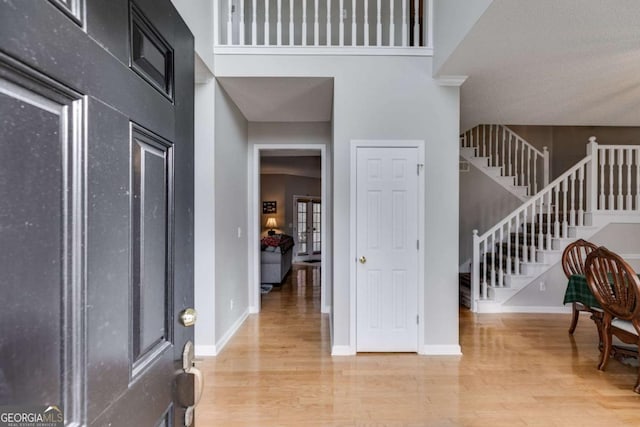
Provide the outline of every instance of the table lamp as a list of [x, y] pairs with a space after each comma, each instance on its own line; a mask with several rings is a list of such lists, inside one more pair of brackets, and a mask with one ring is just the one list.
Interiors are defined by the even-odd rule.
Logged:
[[275, 217], [269, 217], [266, 222], [265, 227], [271, 229], [267, 232], [269, 236], [273, 236], [275, 233], [274, 228], [277, 228], [277, 222]]

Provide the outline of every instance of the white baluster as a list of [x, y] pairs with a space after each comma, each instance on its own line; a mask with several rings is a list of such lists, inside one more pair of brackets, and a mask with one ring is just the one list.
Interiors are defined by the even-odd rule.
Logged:
[[240, 7], [239, 26], [240, 24], [239, 43], [243, 47], [245, 44], [245, 0], [240, 0]]
[[364, 46], [369, 46], [369, 19], [368, 6], [369, 0], [364, 0], [364, 20], [363, 18], [364, 24]]
[[331, 47], [332, 43], [331, 30], [331, 0], [326, 0], [327, 11], [326, 32], [326, 45]]
[[615, 157], [615, 153], [613, 149], [608, 150], [609, 184], [609, 195], [608, 199], [609, 205], [609, 210], [615, 210], [615, 205], [614, 182], [614, 173]]
[[631, 171], [632, 167], [632, 150], [627, 148], [625, 158], [626, 156], [627, 176], [627, 193], [625, 210], [632, 210], [632, 189], [631, 191], [632, 183], [632, 175]]
[[578, 197], [579, 202], [578, 209], [578, 226], [584, 226], [584, 186], [585, 168], [583, 167], [578, 170], [578, 193], [579, 199]]
[[351, 40], [351, 44], [352, 46], [356, 46], [357, 42], [357, 33], [356, 14], [357, 10], [356, 9], [356, 1], [352, 0], [352, 20], [351, 35], [352, 39]]
[[480, 243], [478, 240], [478, 232], [476, 228], [472, 232], [473, 249], [472, 258], [472, 273], [471, 277], [472, 283], [472, 308], [474, 308], [475, 300], [480, 299], [481, 295], [480, 288], [480, 282], [481, 284], [479, 273], [480, 275]]
[[543, 148], [543, 188], [547, 186], [549, 183], [549, 174], [550, 168], [549, 163], [550, 165], [549, 159], [550, 161], [548, 148], [545, 145]]
[[419, 2], [418, 0], [414, 0], [414, 22], [413, 29], [414, 39], [413, 46], [420, 46], [420, 37], [419, 16]]
[[[532, 151], [530, 147], [527, 147], [527, 160], [526, 167], [527, 165], [526, 176], [526, 180], [527, 180], [526, 184], [528, 193], [529, 196], [533, 196], [532, 190], [531, 175], [531, 166], [532, 162], [531, 161], [531, 157]], [[524, 141], [523, 144], [524, 146]]]
[[530, 253], [531, 253], [530, 258], [531, 261], [534, 262], [536, 261], [536, 242], [535, 244], [536, 238], [536, 222], [539, 220], [536, 215], [536, 203], [531, 204], [531, 220]]
[[307, 40], [308, 36], [307, 31], [307, 2], [308, 1], [304, 0], [302, 2], [303, 7], [302, 10], [303, 14], [302, 19], [302, 46], [306, 46], [307, 44]]
[[568, 199], [567, 195], [568, 191], [568, 181], [566, 178], [562, 181], [563, 201], [563, 210], [562, 233], [562, 237], [566, 238], [568, 234], [567, 235], [568, 227], [568, 217], [567, 219], [568, 211]]
[[537, 173], [537, 169], [538, 161], [537, 163], [538, 157], [538, 155], [534, 153], [534, 158], [533, 156], [534, 161], [532, 166], [533, 168], [533, 194], [537, 194], [538, 190]]
[[544, 197], [541, 197], [539, 201], [538, 212], [538, 242], [537, 246], [539, 250], [544, 249], [544, 237], [543, 232], [544, 224]]
[[570, 211], [570, 226], [575, 226], [575, 212], [576, 214], [575, 207], [575, 185], [576, 175], [574, 172], [570, 177]]
[[515, 241], [514, 239], [515, 251], [514, 255], [515, 261], [515, 274], [518, 275], [520, 274], [520, 263], [521, 259], [519, 254], [520, 250], [520, 234], [521, 232], [519, 224], [519, 215], [515, 215], [515, 224], [514, 228], [515, 232]]
[[319, 45], [319, 11], [318, 0], [314, 0], [314, 45], [317, 46]]
[[551, 244], [552, 222], [551, 210], [552, 202], [552, 195], [553, 195], [552, 191], [547, 191], [547, 216], [546, 239], [546, 248], [551, 250], [552, 246]]
[[640, 149], [636, 149], [635, 151], [636, 179], [636, 189], [635, 204], [635, 208], [636, 210], [640, 210]]
[[560, 238], [560, 233], [559, 210], [559, 204], [560, 198], [559, 196], [560, 186], [559, 184], [554, 187], [555, 194], [554, 203], [555, 208], [554, 229], [554, 234], [556, 238]]
[[294, 0], [289, 0], [289, 45], [292, 46], [294, 45]]
[[382, 30], [381, 9], [381, 1], [377, 0], [377, 11], [376, 18], [377, 16], [376, 25], [376, 46], [382, 46]]
[[527, 208], [523, 212], [522, 226], [523, 228], [523, 241], [522, 254], [522, 258], [524, 262], [529, 262], [528, 238], [529, 232], [528, 226], [529, 228], [527, 213]]
[[495, 166], [494, 162], [493, 153], [493, 126], [489, 124], [489, 166]]
[[512, 135], [510, 133], [508, 136], [508, 152], [507, 156], [508, 168], [508, 176], [513, 176], [512, 151], [511, 148], [512, 144], [511, 143], [512, 139]]
[[228, 0], [227, 21], [227, 45], [233, 45], [233, 23], [232, 0]]
[[258, 0], [253, 0], [252, 5], [252, 26], [251, 24], [252, 32], [252, 46], [256, 46], [257, 44], [257, 6], [256, 1]]
[[269, 35], [270, 30], [269, 5], [269, 0], [265, 0], [265, 11], [264, 32], [264, 45], [269, 47], [270, 43], [270, 33]]
[[482, 157], [489, 157], [487, 156], [486, 139], [486, 127], [484, 124], [482, 127]]
[[504, 236], [503, 227], [501, 227], [499, 231], [499, 241], [498, 256], [499, 260], [498, 269], [498, 285], [500, 288], [504, 286], [503, 278], [504, 274], [503, 269], [503, 250]]
[[511, 247], [512, 243], [511, 228], [511, 221], [507, 222], [507, 262], [506, 264], [507, 274], [510, 275], [512, 274], [512, 264], [511, 251], [512, 251]]
[[499, 147], [498, 130], [499, 130], [497, 126], [494, 126], [495, 130], [494, 135], [495, 133], [494, 140], [494, 145], [495, 155], [494, 166], [500, 166], [499, 161]]
[[277, 35], [277, 45], [278, 47], [282, 46], [282, 6], [281, 1], [283, 0], [277, 0], [277, 23], [276, 27]]
[[402, 0], [402, 47], [406, 47], [407, 45], [408, 32], [409, 32], [407, 24], [407, 18], [408, 14], [407, 9], [407, 0]]
[[339, 5], [339, 17], [340, 21], [339, 26], [339, 46], [344, 46], [344, 17], [343, 13], [344, 9], [344, 0], [340, 0]]
[[505, 129], [501, 128], [502, 137], [501, 156], [502, 176], [506, 176], [507, 174], [506, 166], [505, 151]]
[[483, 299], [485, 299], [487, 295], [487, 283], [486, 281], [488, 269], [487, 262], [487, 240], [483, 240], [483, 267], [481, 270], [481, 282], [483, 283], [482, 290], [482, 295]]
[[389, 46], [395, 46], [395, 26], [394, 5], [395, 1], [390, 1], [389, 4], [390, 11], [389, 26]]
[[605, 166], [607, 149], [600, 149], [596, 152], [598, 152], [599, 156], [598, 155], [600, 167], [600, 188], [599, 195], [600, 193], [599, 200], [599, 209], [606, 210], [606, 199], [604, 191], [605, 185]]
[[623, 210], [623, 195], [622, 180], [623, 158], [624, 151], [620, 148], [617, 152], [617, 159], [618, 181], [617, 204], [616, 210]]
[[495, 233], [490, 236], [491, 240], [491, 244], [490, 248], [492, 249], [491, 264], [490, 286], [492, 287], [496, 287], [496, 257], [497, 253], [496, 252], [496, 248]]
[[[525, 156], [525, 150], [524, 141], [523, 141], [518, 138], [517, 140], [518, 142], [522, 142], [522, 146], [520, 149], [520, 185], [526, 185], [524, 172], [525, 170], [524, 162]], [[517, 150], [517, 145], [516, 148]]]

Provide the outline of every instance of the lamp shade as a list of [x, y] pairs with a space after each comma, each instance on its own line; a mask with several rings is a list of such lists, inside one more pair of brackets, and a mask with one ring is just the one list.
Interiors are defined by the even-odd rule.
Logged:
[[271, 228], [269, 229], [277, 228], [277, 222], [275, 217], [269, 217], [266, 222], [265, 226], [267, 227], [265, 228]]

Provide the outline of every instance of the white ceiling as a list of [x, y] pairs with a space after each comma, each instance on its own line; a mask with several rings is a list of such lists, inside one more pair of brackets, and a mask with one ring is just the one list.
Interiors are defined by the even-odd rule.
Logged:
[[480, 123], [502, 123], [506, 124], [640, 126], [640, 0], [494, 0], [485, 13], [438, 72], [439, 76], [456, 75], [469, 75], [461, 90], [461, 130], [466, 129]]
[[305, 77], [219, 77], [218, 81], [233, 100], [248, 121], [259, 122], [331, 122], [333, 101], [333, 78]]

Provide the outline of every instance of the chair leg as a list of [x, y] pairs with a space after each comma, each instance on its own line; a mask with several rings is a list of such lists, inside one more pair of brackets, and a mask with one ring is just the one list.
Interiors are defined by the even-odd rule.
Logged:
[[634, 387], [633, 391], [636, 393], [640, 394], [640, 370], [639, 373], [637, 381], [635, 386]]
[[579, 317], [579, 312], [576, 301], [575, 303], [574, 301], [572, 304], [572, 318], [569, 330], [569, 334], [573, 334], [576, 328]]
[[601, 336], [603, 343], [602, 349], [600, 355], [600, 359], [598, 367], [599, 370], [604, 371], [610, 357], [612, 346], [611, 323], [611, 316], [606, 312], [603, 319], [602, 328], [602, 336]]

